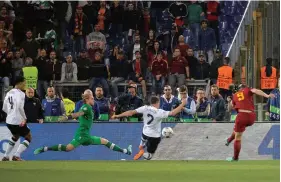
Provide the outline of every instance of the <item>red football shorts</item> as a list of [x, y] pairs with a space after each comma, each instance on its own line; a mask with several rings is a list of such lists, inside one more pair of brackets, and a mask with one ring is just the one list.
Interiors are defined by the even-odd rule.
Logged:
[[246, 128], [246, 127], [251, 126], [253, 125], [256, 119], [256, 114], [254, 112], [250, 113], [248, 113], [240, 112], [239, 114], [238, 112], [235, 122], [234, 131], [237, 132], [244, 132]]

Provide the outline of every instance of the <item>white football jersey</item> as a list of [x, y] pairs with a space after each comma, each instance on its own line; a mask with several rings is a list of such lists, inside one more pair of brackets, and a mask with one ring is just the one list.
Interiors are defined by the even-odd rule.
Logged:
[[6, 94], [3, 105], [3, 109], [2, 110], [7, 113], [6, 123], [8, 124], [15, 125], [20, 125], [22, 121], [26, 119], [26, 116], [24, 111], [25, 93], [18, 89], [12, 89]]
[[143, 114], [144, 124], [143, 130], [143, 134], [149, 137], [153, 137], [158, 138], [156, 137], [161, 137], [161, 123], [163, 119], [168, 118], [170, 111], [165, 111], [161, 109], [158, 109], [152, 106], [143, 106], [141, 107], [136, 109], [136, 112], [139, 113]]

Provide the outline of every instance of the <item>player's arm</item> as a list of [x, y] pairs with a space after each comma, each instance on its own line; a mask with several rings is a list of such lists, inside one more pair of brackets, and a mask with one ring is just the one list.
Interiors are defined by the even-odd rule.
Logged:
[[252, 93], [266, 98], [272, 97], [270, 98], [276, 97], [272, 94], [268, 95], [269, 94], [264, 93], [262, 90], [254, 88], [252, 88], [251, 91]]
[[86, 113], [82, 111], [78, 111], [80, 112], [73, 113], [68, 116], [67, 115], [68, 120], [75, 119], [79, 117], [84, 115]]
[[142, 113], [145, 111], [146, 106], [141, 106], [143, 107], [140, 107], [134, 110], [130, 110], [122, 113], [118, 115], [114, 115], [113, 114], [112, 119], [115, 119], [125, 117], [129, 117], [139, 113], [141, 114]]
[[118, 118], [129, 117], [134, 115], [138, 113], [136, 110], [130, 110], [125, 112], [124, 112], [118, 115], [113, 115], [112, 118], [114, 119]]
[[181, 104], [176, 108], [171, 111], [170, 110], [169, 116], [174, 116], [181, 112], [183, 108], [184, 108], [187, 103], [186, 99], [183, 99]]
[[24, 109], [24, 104], [25, 98], [21, 99], [23, 100], [20, 104], [18, 109], [21, 116], [22, 116], [23, 120], [21, 124], [22, 126], [26, 124], [27, 117], [26, 116]]

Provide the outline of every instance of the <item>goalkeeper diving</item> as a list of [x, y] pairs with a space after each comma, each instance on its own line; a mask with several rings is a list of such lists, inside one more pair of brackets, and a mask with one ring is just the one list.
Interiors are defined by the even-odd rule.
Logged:
[[92, 145], [104, 145], [110, 149], [114, 151], [116, 151], [129, 155], [133, 154], [132, 153], [132, 147], [130, 144], [127, 149], [123, 149], [121, 148], [117, 145], [111, 142], [104, 138], [99, 137], [90, 135], [90, 131], [92, 126], [94, 114], [92, 110], [92, 105], [94, 105], [94, 99], [92, 91], [88, 89], [83, 92], [82, 97], [84, 104], [77, 113], [74, 113], [68, 116], [63, 120], [70, 120], [76, 118], [78, 118], [79, 124], [79, 126], [72, 141], [69, 144], [65, 145], [60, 144], [52, 146], [44, 146], [35, 150], [33, 154], [39, 154], [48, 151], [63, 151], [68, 152], [73, 150], [79, 146], [81, 145], [85, 146]]

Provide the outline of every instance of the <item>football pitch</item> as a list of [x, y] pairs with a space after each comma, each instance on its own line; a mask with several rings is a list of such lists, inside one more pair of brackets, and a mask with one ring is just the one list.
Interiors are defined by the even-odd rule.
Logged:
[[270, 161], [241, 161], [237, 162], [215, 161], [35, 161], [13, 162], [0, 162], [0, 181], [3, 182], [86, 182], [167, 182], [165, 181], [174, 182], [280, 182], [280, 160]]

